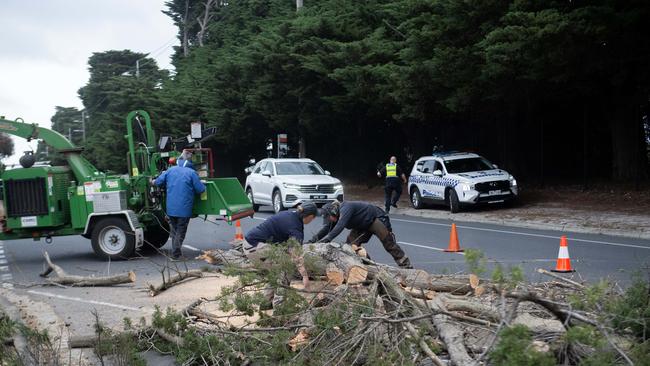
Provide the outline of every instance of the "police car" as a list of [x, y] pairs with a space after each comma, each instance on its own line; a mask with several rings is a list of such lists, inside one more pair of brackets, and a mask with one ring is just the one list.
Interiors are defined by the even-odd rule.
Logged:
[[459, 212], [461, 205], [466, 205], [482, 203], [495, 203], [513, 200], [518, 196], [517, 180], [506, 171], [499, 168], [481, 156], [473, 153], [457, 152], [447, 152], [421, 157], [415, 163], [408, 182], [410, 198], [412, 206], [417, 209], [423, 208], [426, 204], [435, 203], [448, 205], [452, 213]]

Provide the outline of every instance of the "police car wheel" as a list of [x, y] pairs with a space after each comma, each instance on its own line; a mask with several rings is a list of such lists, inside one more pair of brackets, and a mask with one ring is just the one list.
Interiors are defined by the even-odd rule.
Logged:
[[452, 213], [458, 213], [460, 210], [460, 205], [457, 193], [454, 189], [450, 189], [449, 191], [448, 198], [448, 202], [451, 214]]
[[411, 191], [411, 203], [414, 209], [421, 209], [423, 206], [421, 195], [418, 188], [414, 187]]

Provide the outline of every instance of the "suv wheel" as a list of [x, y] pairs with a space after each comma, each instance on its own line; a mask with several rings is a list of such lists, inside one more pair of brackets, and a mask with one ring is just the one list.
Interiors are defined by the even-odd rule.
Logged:
[[421, 209], [423, 206], [421, 195], [418, 188], [414, 187], [411, 191], [411, 203], [414, 209]]
[[282, 201], [281, 193], [279, 189], [276, 189], [273, 193], [272, 199], [273, 207], [275, 213], [279, 213], [280, 211], [284, 210], [284, 207]]
[[252, 189], [249, 187], [246, 191], [247, 196], [253, 207], [254, 212], [258, 212], [260, 206], [254, 203], [254, 199]]
[[448, 198], [448, 202], [451, 214], [452, 213], [458, 213], [460, 210], [460, 205], [457, 193], [456, 193], [455, 189], [451, 188], [453, 189], [449, 189]]

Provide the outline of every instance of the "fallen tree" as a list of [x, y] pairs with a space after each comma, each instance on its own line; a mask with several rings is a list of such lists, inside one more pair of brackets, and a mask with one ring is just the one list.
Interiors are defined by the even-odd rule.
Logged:
[[[629, 307], [615, 308], [627, 296], [611, 291], [611, 287], [590, 287], [555, 276], [553, 281], [531, 285], [500, 274], [488, 280], [472, 275], [434, 275], [421, 270], [407, 270], [379, 264], [359, 255], [348, 246], [334, 243], [304, 245], [302, 255], [312, 282], [305, 288], [285, 246], [275, 248], [263, 262], [252, 262], [236, 250], [214, 250], [205, 252], [199, 257], [219, 267], [224, 274], [239, 277], [235, 285], [196, 300], [180, 311], [157, 309], [150, 323], [120, 334], [137, 341], [140, 349], [155, 349], [176, 354], [179, 362], [189, 365], [245, 364], [434, 365], [480, 365], [631, 364], [648, 359], [650, 351], [644, 329], [636, 326], [650, 319], [650, 298], [647, 282], [629, 293], [636, 297], [627, 299], [647, 313], [632, 313]], [[100, 342], [116, 343], [105, 335], [82, 337], [76, 344], [102, 349]]]

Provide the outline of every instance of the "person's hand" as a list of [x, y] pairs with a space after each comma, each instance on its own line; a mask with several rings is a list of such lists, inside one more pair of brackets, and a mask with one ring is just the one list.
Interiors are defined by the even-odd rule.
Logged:
[[377, 176], [381, 178], [381, 173], [379, 172], [377, 172]]

